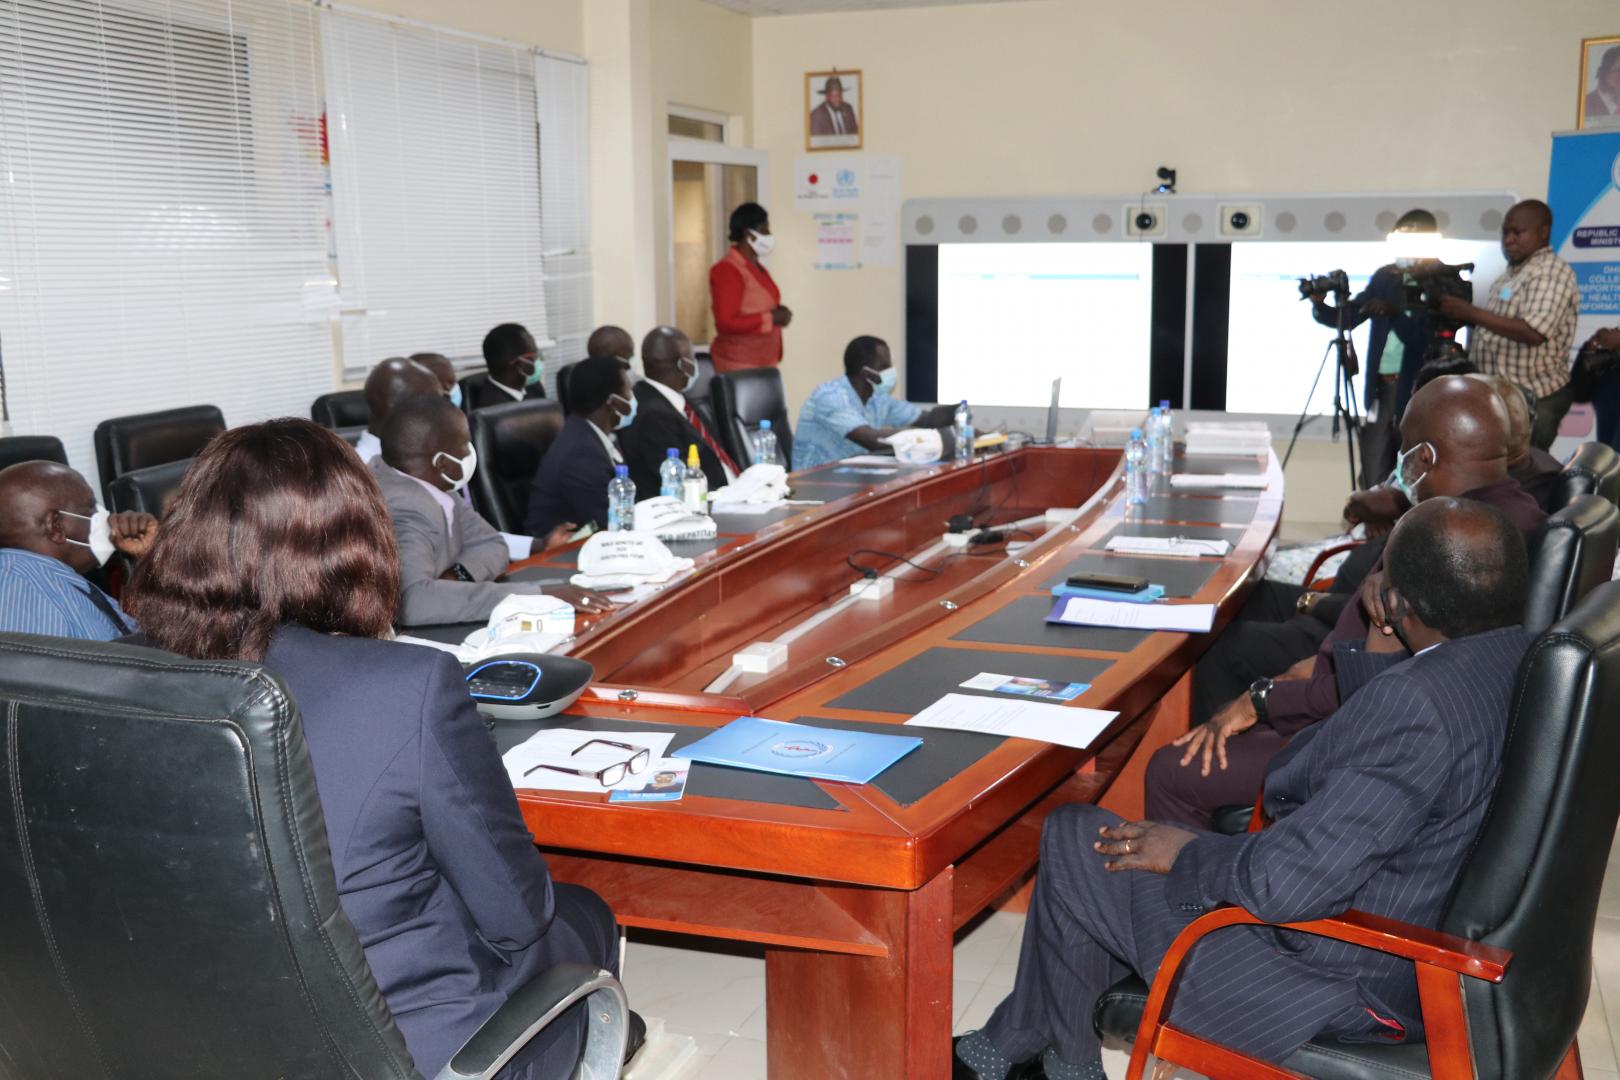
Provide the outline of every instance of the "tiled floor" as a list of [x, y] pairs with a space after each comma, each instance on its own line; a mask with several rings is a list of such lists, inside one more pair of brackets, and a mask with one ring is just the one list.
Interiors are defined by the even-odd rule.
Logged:
[[[628, 946], [623, 978], [633, 1006], [645, 1016], [663, 1019], [669, 1031], [691, 1036], [697, 1043], [697, 1058], [661, 1080], [685, 1080], [694, 1076], [716, 1080], [763, 1080], [765, 1073], [764, 963], [759, 951], [747, 949], [696, 949], [692, 939], [636, 934]], [[1593, 946], [1595, 975], [1579, 1042], [1586, 1075], [1594, 1080], [1620, 1080], [1615, 1047], [1620, 1044], [1620, 849], [1611, 853]], [[974, 926], [955, 946], [953, 1030], [959, 1032], [979, 1026], [1013, 985], [1024, 916], [996, 912]], [[1104, 1058], [1111, 1078], [1123, 1077], [1127, 1055], [1110, 1051]]]

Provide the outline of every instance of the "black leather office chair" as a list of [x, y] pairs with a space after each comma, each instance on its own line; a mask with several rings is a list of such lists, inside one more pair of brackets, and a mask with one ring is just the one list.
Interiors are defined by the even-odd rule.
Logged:
[[364, 428], [370, 421], [370, 412], [362, 390], [344, 390], [321, 395], [312, 403], [311, 417], [316, 423], [333, 430], [357, 426]]
[[715, 374], [711, 383], [717, 434], [735, 461], [745, 465], [753, 462], [750, 434], [758, 429], [763, 419], [771, 422], [783, 461], [791, 468], [792, 432], [787, 410], [783, 383], [778, 369], [770, 367]]
[[471, 413], [474, 409], [472, 403], [475, 398], [474, 391], [480, 388], [489, 381], [488, 371], [477, 371], [462, 377], [460, 381], [463, 397], [463, 409]]
[[14, 436], [0, 439], [0, 469], [27, 461], [44, 460], [66, 465], [68, 461], [62, 441], [54, 436]]
[[578, 361], [571, 363], [565, 364], [558, 368], [556, 374], [556, 381], [557, 397], [562, 407], [564, 415], [571, 415], [573, 410], [570, 390], [572, 373]]
[[[1519, 671], [1501, 776], [1493, 803], [1439, 930], [1453, 941], [1422, 930], [1423, 945], [1412, 949], [1403, 924], [1378, 919], [1391, 933], [1374, 946], [1401, 956], [1424, 953], [1442, 969], [1431, 990], [1424, 992], [1425, 1026], [1431, 1033], [1464, 1031], [1472, 1062], [1450, 1061], [1456, 1075], [1495, 1080], [1552, 1076], [1573, 1047], [1590, 987], [1592, 930], [1620, 803], [1620, 788], [1610, 776], [1620, 745], [1620, 583], [1606, 583], [1593, 591], [1533, 645]], [[1309, 1044], [1284, 1062], [1285, 1067], [1325, 1080], [1431, 1076], [1430, 1044], [1373, 1045], [1325, 1040]], [[1102, 1037], [1136, 1038], [1139, 1022], [1150, 1049], [1158, 1031], [1143, 1014], [1147, 986], [1132, 978], [1112, 987], [1099, 1001], [1093, 1018]], [[1512, 954], [1500, 982], [1452, 974], [1473, 942]], [[1227, 907], [1205, 916], [1183, 933], [1196, 937], [1219, 924], [1253, 920], [1239, 909]], [[1367, 922], [1354, 913], [1305, 925], [1314, 933], [1351, 934]], [[1460, 992], [1467, 1024], [1436, 1025], [1431, 1010]], [[1176, 971], [1166, 964], [1158, 979], [1174, 978]]]
[[164, 516], [169, 500], [177, 490], [191, 464], [190, 458], [130, 471], [120, 475], [112, 482], [108, 495], [108, 508], [115, 512], [133, 511], [149, 513], [160, 518]]
[[216, 435], [226, 430], [221, 410], [211, 405], [200, 405], [103, 420], [94, 431], [94, 442], [104, 496], [110, 498], [111, 482], [123, 473], [136, 469], [192, 458]]
[[1565, 506], [1578, 495], [1597, 494], [1613, 503], [1620, 504], [1620, 452], [1603, 443], [1589, 442], [1579, 446], [1564, 468], [1555, 495], [1555, 505]]
[[362, 436], [366, 433], [367, 428], [365, 425], [337, 428], [334, 432], [352, 446], [356, 446]]
[[715, 373], [713, 362], [707, 350], [695, 352], [696, 376], [692, 384], [685, 393], [686, 398], [711, 432], [719, 432], [719, 426], [716, 420], [712, 398], [712, 383]]
[[550, 400], [532, 400], [484, 407], [469, 413], [471, 437], [480, 463], [470, 484], [476, 508], [500, 531], [522, 535], [531, 483], [542, 457], [562, 428], [564, 418], [560, 404]]
[[[281, 682], [254, 664], [192, 662], [134, 646], [0, 634], [0, 714], [8, 716], [9, 738], [0, 745], [4, 813], [0, 813], [0, 1063], [5, 1076], [41, 1080], [87, 1077], [359, 1080], [420, 1078], [338, 899], [321, 806], [298, 711]], [[618, 1077], [629, 1016], [622, 988], [610, 974], [587, 965], [558, 965], [526, 985], [485, 1022], [439, 1075], [440, 1080], [491, 1076], [534, 1034], [576, 1001], [587, 1000], [588, 1026], [581, 1075], [599, 1080]]]
[[1592, 589], [1611, 579], [1620, 540], [1620, 509], [1596, 494], [1577, 496], [1568, 506], [1549, 517], [1531, 543], [1529, 589], [1523, 625], [1532, 632], [1540, 633], [1574, 608]]

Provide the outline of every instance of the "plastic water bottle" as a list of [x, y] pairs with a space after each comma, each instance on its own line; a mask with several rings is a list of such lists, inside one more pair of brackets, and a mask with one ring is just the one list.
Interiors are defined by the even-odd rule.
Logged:
[[608, 485], [608, 531], [628, 531], [634, 528], [634, 510], [636, 499], [636, 492], [634, 484], [629, 478], [627, 465], [616, 465], [615, 475]]
[[777, 439], [769, 420], [762, 420], [759, 428], [751, 436], [753, 464], [778, 464]]
[[696, 444], [690, 444], [682, 485], [681, 499], [690, 512], [708, 515], [708, 484], [706, 476], [701, 467], [699, 453]]
[[967, 400], [961, 400], [954, 413], [953, 424], [953, 433], [955, 444], [955, 460], [964, 461], [971, 459], [973, 452], [974, 431], [971, 412]]
[[1173, 463], [1174, 426], [1172, 410], [1168, 399], [1164, 399], [1159, 402], [1160, 423], [1163, 434], [1162, 444], [1163, 450], [1163, 461], [1156, 471], [1166, 474], [1170, 473]]
[[1146, 423], [1147, 465], [1150, 476], [1157, 477], [1163, 474], [1167, 460], [1166, 445], [1166, 436], [1162, 420], [1162, 410], [1160, 406], [1152, 406]]
[[685, 472], [685, 468], [680, 461], [678, 449], [672, 447], [667, 450], [666, 458], [659, 467], [660, 486], [659, 495], [665, 497], [681, 498]]
[[1147, 456], [1147, 449], [1142, 430], [1139, 428], [1131, 430], [1125, 453], [1126, 468], [1125, 473], [1127, 502], [1129, 507], [1146, 504], [1148, 491]]

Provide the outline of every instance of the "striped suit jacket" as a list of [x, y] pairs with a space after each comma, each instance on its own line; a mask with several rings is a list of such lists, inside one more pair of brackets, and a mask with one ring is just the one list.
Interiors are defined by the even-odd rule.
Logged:
[[[1271, 922], [1297, 921], [1337, 915], [1350, 908], [1430, 927], [1437, 926], [1495, 791], [1516, 671], [1531, 638], [1515, 626], [1451, 641], [1378, 673], [1329, 719], [1300, 734], [1276, 760], [1265, 784], [1265, 806], [1275, 824], [1261, 832], [1236, 836], [1202, 835], [1183, 849], [1165, 882], [1165, 901], [1182, 918], [1224, 904], [1236, 904]], [[1317, 1011], [1322, 1022], [1360, 1005], [1395, 1039], [1420, 1037], [1417, 987], [1411, 962], [1328, 939], [1269, 929], [1247, 929], [1254, 941], [1248, 962], [1228, 962], [1220, 973], [1207, 970], [1177, 998], [1177, 1022], [1235, 1045], [1269, 1040], [1244, 1025], [1275, 1026], [1277, 1015], [1261, 1003], [1290, 1011], [1297, 1023]]]

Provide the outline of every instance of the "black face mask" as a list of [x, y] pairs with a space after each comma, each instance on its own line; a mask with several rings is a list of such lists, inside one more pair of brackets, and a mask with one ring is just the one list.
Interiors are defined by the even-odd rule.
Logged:
[[1408, 653], [1415, 655], [1415, 651], [1403, 632], [1400, 625], [1408, 613], [1408, 608], [1404, 601], [1396, 595], [1392, 595], [1390, 590], [1386, 589], [1381, 592], [1381, 597], [1390, 626], [1398, 640]]

